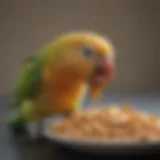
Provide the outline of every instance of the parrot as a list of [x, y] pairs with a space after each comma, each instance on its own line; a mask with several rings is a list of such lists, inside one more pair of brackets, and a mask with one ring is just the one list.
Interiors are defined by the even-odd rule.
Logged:
[[56, 115], [61, 114], [67, 116], [76, 111], [82, 109], [83, 104], [87, 93], [94, 99], [100, 97], [104, 89], [112, 82], [115, 65], [115, 53], [113, 45], [109, 40], [109, 39], [101, 35], [101, 34], [89, 31], [71, 31], [73, 32], [64, 33], [56, 37], [37, 51], [37, 53], [33, 56], [28, 57], [24, 62], [19, 75], [18, 80], [15, 86], [14, 91], [13, 97], [12, 104], [17, 110], [17, 116], [11, 119], [9, 124], [13, 129], [22, 128], [24, 133], [24, 127], [29, 123], [39, 121], [47, 117]]

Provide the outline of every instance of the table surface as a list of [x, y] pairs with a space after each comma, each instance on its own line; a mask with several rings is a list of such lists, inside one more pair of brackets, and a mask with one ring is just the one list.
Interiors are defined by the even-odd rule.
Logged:
[[[6, 127], [4, 120], [5, 115], [8, 113], [7, 105], [10, 98], [10, 96], [0, 96], [0, 119], [1, 117], [0, 126], [1, 129], [0, 134], [0, 160], [51, 160], [55, 159], [56, 160], [67, 160], [78, 159], [82, 159], [87, 156], [82, 154], [70, 151], [66, 149], [62, 149], [62, 148], [46, 141], [44, 142], [35, 142], [28, 144], [20, 144], [15, 142], [11, 137], [10, 133]], [[109, 92], [111, 93], [106, 93], [103, 99], [102, 98], [102, 103], [109, 104], [130, 104], [135, 106], [135, 107], [146, 111], [152, 113], [160, 114], [160, 92], [135, 93], [127, 93]], [[91, 103], [87, 100], [86, 99], [85, 104], [87, 106]]]

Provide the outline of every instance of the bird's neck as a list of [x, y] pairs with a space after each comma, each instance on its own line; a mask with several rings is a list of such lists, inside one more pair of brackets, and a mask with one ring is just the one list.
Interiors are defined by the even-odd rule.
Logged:
[[71, 108], [70, 107], [77, 110], [78, 108], [78, 110], [82, 108], [85, 97], [87, 93], [88, 89], [86, 84], [80, 83], [82, 84], [78, 84], [73, 87], [73, 88], [66, 90], [62, 93], [62, 92], [57, 95], [57, 97], [61, 97], [61, 102], [59, 103], [67, 109], [67, 107]]
[[75, 101], [74, 99], [75, 106], [76, 106], [78, 107], [76, 108], [81, 110], [82, 109], [85, 98], [88, 91], [88, 86], [86, 84], [82, 84], [78, 87], [77, 85], [77, 91], [75, 95]]

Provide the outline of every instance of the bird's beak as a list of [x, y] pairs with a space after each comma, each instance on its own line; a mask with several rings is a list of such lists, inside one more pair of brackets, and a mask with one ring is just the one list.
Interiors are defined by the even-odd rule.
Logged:
[[103, 89], [109, 84], [110, 84], [110, 83], [112, 79], [113, 71], [114, 67], [112, 63], [108, 62], [103, 60], [103, 61], [96, 62], [94, 67], [92, 76], [91, 76], [89, 81], [91, 92], [91, 96], [94, 97], [99, 97], [102, 92]]

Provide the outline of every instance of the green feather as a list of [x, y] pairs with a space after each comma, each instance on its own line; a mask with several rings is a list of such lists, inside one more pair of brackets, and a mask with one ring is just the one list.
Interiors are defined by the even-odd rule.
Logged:
[[53, 42], [51, 42], [49, 43], [43, 47], [38, 51], [36, 56], [31, 56], [26, 59], [24, 64], [22, 67], [22, 68], [18, 82], [15, 88], [15, 93], [14, 91], [13, 99], [11, 103], [12, 106], [18, 106], [25, 100], [29, 100], [35, 96], [37, 96], [36, 95], [41, 87], [42, 83], [41, 73], [42, 69], [43, 66], [47, 63], [50, 58], [50, 55], [55, 52], [53, 52]]
[[22, 69], [20, 76], [20, 78], [17, 85], [15, 89], [15, 91], [13, 99], [13, 105], [15, 106], [19, 106], [22, 101], [25, 100], [30, 99], [35, 96], [40, 88], [41, 82], [41, 77], [42, 63], [39, 62], [35, 60], [33, 60], [26, 63], [25, 63]]

